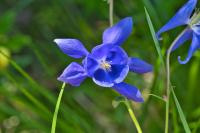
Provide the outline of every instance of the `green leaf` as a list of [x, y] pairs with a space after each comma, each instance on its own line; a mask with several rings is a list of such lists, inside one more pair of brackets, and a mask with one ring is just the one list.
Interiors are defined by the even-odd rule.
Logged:
[[185, 117], [180, 105], [176, 96], [174, 92], [173, 87], [171, 89], [172, 95], [173, 93], [173, 98], [175, 102], [175, 104], [177, 108], [181, 121], [183, 125], [184, 129], [186, 133], [191, 133], [190, 129]]
[[164, 67], [165, 65], [164, 60], [162, 55], [160, 46], [158, 40], [157, 41], [155, 30], [150, 17], [148, 12], [146, 8], [144, 6], [147, 21], [150, 29], [151, 34], [153, 38], [154, 43], [159, 56], [161, 62]]

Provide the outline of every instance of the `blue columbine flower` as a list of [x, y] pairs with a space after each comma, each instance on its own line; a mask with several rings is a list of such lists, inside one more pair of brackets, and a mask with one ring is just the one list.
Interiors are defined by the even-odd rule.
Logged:
[[179, 26], [186, 25], [187, 25], [186, 29], [183, 32], [176, 42], [176, 43], [172, 50], [173, 51], [183, 44], [185, 42], [190, 39], [192, 39], [192, 42], [189, 50], [188, 55], [184, 61], [181, 60], [179, 55], [178, 59], [181, 65], [182, 64], [186, 64], [191, 58], [193, 54], [196, 50], [200, 48], [200, 13], [199, 11], [195, 12], [192, 16], [192, 13], [197, 3], [197, 0], [188, 0], [188, 1], [176, 14], [171, 20], [158, 31], [157, 36], [159, 38], [161, 33], [165, 32]]
[[125, 51], [120, 47], [124, 41], [128, 38], [132, 30], [132, 18], [128, 17], [119, 22], [115, 25], [105, 30], [103, 34], [103, 43], [97, 46], [92, 49], [91, 53], [88, 52], [80, 41], [76, 39], [56, 39], [54, 40], [62, 51], [66, 54], [74, 58], [84, 58], [81, 65], [77, 63], [73, 62], [68, 66], [60, 76], [58, 80], [63, 82], [68, 83], [73, 86], [79, 86], [83, 82], [86, 77], [92, 78], [95, 83], [100, 86], [105, 87], [111, 87], [119, 93], [129, 99], [139, 102], [143, 102], [142, 96], [139, 90], [135, 87], [130, 85], [123, 82], [129, 71], [129, 70], [133, 72], [141, 74], [152, 71], [152, 66], [145, 62], [137, 58], [128, 57]]

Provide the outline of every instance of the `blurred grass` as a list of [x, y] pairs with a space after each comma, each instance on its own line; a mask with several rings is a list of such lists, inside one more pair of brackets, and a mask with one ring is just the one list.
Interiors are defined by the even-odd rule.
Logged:
[[[63, 54], [53, 42], [53, 38], [77, 38], [82, 41], [89, 50], [96, 45], [101, 43], [101, 36], [104, 29], [109, 26], [108, 16], [108, 6], [106, 2], [102, 0], [87, 0], [87, 2], [82, 0], [60, 0], [56, 1], [52, 0], [47, 1], [19, 0], [2, 0], [0, 3], [0, 47], [6, 48], [11, 54], [10, 58], [14, 63], [5, 64], [6, 67], [0, 67], [0, 131], [10, 133], [15, 132], [24, 133], [22, 132], [35, 133], [48, 133], [50, 130], [53, 111], [61, 83], [56, 80], [57, 77], [68, 64], [74, 60]], [[176, 11], [186, 0], [175, 1], [171, 0], [166, 1], [162, 0], [115, 0], [114, 9], [114, 18], [115, 22], [124, 17], [128, 16], [132, 16], [134, 21], [134, 29], [132, 34], [123, 46], [130, 56], [135, 56], [141, 58], [156, 66], [154, 74], [143, 75], [129, 74], [126, 81], [135, 85], [142, 90], [145, 97], [145, 103], [133, 105], [138, 119], [144, 131], [158, 133], [163, 132], [164, 126], [164, 120], [165, 106], [162, 101], [146, 96], [147, 92], [163, 96], [163, 91], [161, 81], [163, 73], [159, 68], [158, 62], [159, 58], [155, 49], [154, 44], [145, 19], [144, 6], [146, 6], [148, 11], [157, 30], [170, 19], [170, 18]], [[97, 86], [88, 78], [79, 88], [67, 87], [65, 90], [60, 112], [59, 111], [57, 130], [58, 133], [77, 133], [90, 132], [100, 133], [104, 132], [111, 133], [127, 133], [135, 131], [124, 106], [121, 106], [116, 109], [112, 108], [112, 100], [119, 95], [114, 93], [109, 89], [103, 89]], [[189, 43], [176, 51], [172, 55], [172, 84], [176, 86], [175, 91], [185, 115], [186, 114], [189, 125], [193, 132], [199, 133], [200, 102], [198, 96], [200, 91], [198, 82], [200, 53], [198, 51], [188, 65], [179, 65], [177, 61], [177, 55], [183, 55], [188, 50]], [[172, 108], [170, 120], [171, 120], [170, 131], [183, 132], [182, 126], [177, 114], [176, 110]], [[168, 34], [164, 34], [164, 39], [161, 43], [162, 51], [165, 51], [178, 33], [179, 31], [174, 30]]]

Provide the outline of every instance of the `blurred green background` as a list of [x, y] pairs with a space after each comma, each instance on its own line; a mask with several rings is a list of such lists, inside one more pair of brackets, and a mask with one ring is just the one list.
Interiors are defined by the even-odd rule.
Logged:
[[[74, 60], [61, 52], [53, 42], [54, 38], [77, 38], [83, 42], [86, 48], [90, 50], [96, 45], [101, 43], [102, 32], [109, 26], [109, 19], [108, 15], [109, 7], [106, 1], [102, 0], [0, 0], [0, 50], [2, 53], [0, 55], [0, 133], [46, 133], [50, 132], [52, 118], [56, 101], [62, 83], [56, 80], [57, 78], [68, 64]], [[164, 86], [165, 75], [161, 65], [160, 67], [158, 56], [145, 18], [144, 5], [148, 10], [156, 30], [157, 30], [170, 19], [173, 15], [187, 0], [118, 0], [114, 0], [114, 22], [128, 16], [132, 16], [134, 21], [134, 28], [132, 34], [123, 46], [130, 56], [139, 57], [154, 65], [154, 73], [149, 73], [145, 75], [138, 75], [130, 73], [126, 79], [127, 82], [140, 88], [145, 99], [145, 103], [139, 104], [133, 102], [133, 109], [145, 133], [159, 133], [164, 132], [165, 112], [165, 103], [153, 97], [149, 97], [148, 94], [152, 93], [163, 97], [165, 93]], [[61, 106], [58, 117], [57, 129], [57, 133], [128, 133], [136, 132], [135, 128], [124, 105], [121, 105], [116, 108], [112, 107], [112, 101], [120, 94], [115, 93], [110, 89], [101, 88], [94, 84], [91, 79], [87, 79], [81, 86], [76, 88], [67, 86], [64, 93]], [[185, 65], [178, 64], [177, 57], [179, 55], [185, 57], [190, 43], [189, 42], [173, 53], [171, 62], [172, 83], [175, 87], [175, 91], [191, 129], [195, 133], [200, 132], [200, 102], [199, 97], [200, 89], [199, 85], [200, 65], [200, 51], [196, 52], [191, 61]], [[170, 132], [176, 133], [180, 133], [184, 132], [181, 122], [173, 102], [171, 99], [170, 116]], [[161, 45], [164, 56], [167, 48], [182, 29], [182, 27], [165, 34]]]

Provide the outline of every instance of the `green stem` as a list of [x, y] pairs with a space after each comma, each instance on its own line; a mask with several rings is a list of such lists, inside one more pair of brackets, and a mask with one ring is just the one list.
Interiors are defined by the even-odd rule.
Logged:
[[58, 97], [55, 109], [52, 122], [51, 133], [55, 133], [57, 118], [58, 113], [60, 106], [60, 104], [64, 90], [64, 88], [66, 84], [64, 83], [63, 83]]
[[168, 129], [169, 119], [169, 98], [167, 98], [171, 95], [169, 95], [169, 91], [167, 91], [167, 95], [166, 106], [166, 111], [165, 118], [166, 116], [165, 121], [165, 133], [168, 133]]
[[[129, 101], [126, 99], [124, 102], [127, 108], [132, 120], [135, 125], [138, 132], [138, 133], [142, 133], [141, 127], [140, 126], [136, 118], [132, 109], [131, 108]], [[114, 25], [113, 24], [113, 4], [114, 4], [113, 0], [109, 0], [109, 14], [110, 26]]]
[[114, 4], [113, 0], [109, 0], [109, 16], [110, 26], [114, 25], [113, 24], [113, 2]]
[[142, 133], [141, 127], [140, 126], [138, 122], [132, 109], [131, 108], [129, 101], [126, 99], [125, 102], [125, 104], [127, 108], [132, 120], [136, 127], [138, 133]]
[[183, 33], [182, 31], [179, 35], [173, 42], [170, 46], [167, 52], [166, 59], [166, 75], [167, 73], [166, 77], [167, 75], [166, 88], [166, 112], [165, 117], [166, 115], [165, 122], [165, 133], [168, 133], [169, 117], [169, 107], [170, 93], [171, 93], [170, 90], [171, 85], [170, 80], [170, 56], [173, 48], [182, 35], [186, 32], [187, 28], [184, 30], [183, 29]]

